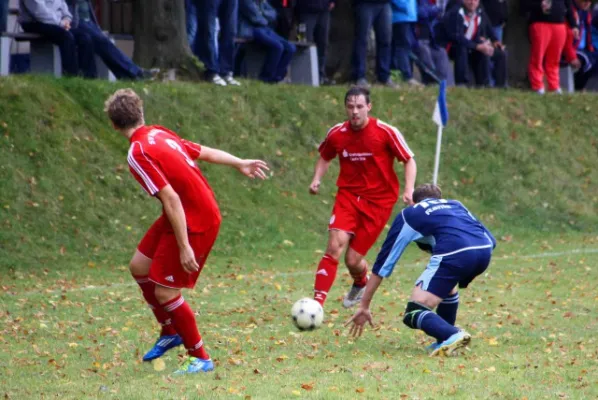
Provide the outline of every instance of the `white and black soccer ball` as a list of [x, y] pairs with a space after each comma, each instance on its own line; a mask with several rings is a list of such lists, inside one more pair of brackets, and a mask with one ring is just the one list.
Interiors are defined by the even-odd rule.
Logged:
[[292, 321], [299, 330], [312, 330], [321, 326], [324, 316], [324, 312], [322, 306], [316, 301], [310, 298], [302, 298], [293, 304], [291, 311]]

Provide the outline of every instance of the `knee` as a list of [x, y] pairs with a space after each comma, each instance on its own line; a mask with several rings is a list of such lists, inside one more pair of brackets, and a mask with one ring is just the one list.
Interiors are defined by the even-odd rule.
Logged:
[[166, 303], [180, 295], [180, 290], [164, 287], [165, 286], [156, 285], [154, 292], [155, 298], [157, 299], [158, 303], [162, 305]]
[[296, 45], [292, 43], [288, 42], [286, 42], [284, 46], [285, 53], [286, 52], [292, 54], [294, 54], [297, 50]]
[[332, 257], [336, 260], [339, 260], [341, 256], [343, 249], [343, 247], [341, 243], [337, 242], [332, 242], [330, 243], [329, 243], [326, 250], [326, 254], [327, 254]]
[[431, 312], [430, 308], [416, 302], [410, 301], [407, 305], [404, 315], [403, 319], [403, 323], [407, 326], [412, 329], [420, 329], [420, 322], [422, 317], [427, 313]]
[[353, 252], [349, 251], [345, 254], [345, 263], [349, 269], [357, 268], [360, 265], [363, 258], [362, 257], [357, 255]]

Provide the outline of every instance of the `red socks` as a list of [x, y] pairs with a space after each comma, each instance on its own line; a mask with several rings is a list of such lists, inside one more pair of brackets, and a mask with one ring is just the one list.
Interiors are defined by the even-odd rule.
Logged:
[[349, 271], [354, 281], [354, 286], [359, 287], [365, 287], [367, 283], [368, 279], [367, 277], [368, 271], [368, 267], [367, 263], [364, 258], [361, 262], [361, 264], [363, 268], [360, 272], [356, 273]]
[[323, 306], [328, 293], [332, 286], [336, 277], [339, 261], [326, 253], [322, 258], [318, 266], [315, 278], [314, 291], [314, 299], [317, 301]]
[[155, 283], [149, 280], [148, 276], [133, 276], [141, 289], [145, 300], [148, 304], [162, 328], [160, 336], [174, 335], [177, 333], [173, 325], [172, 325], [170, 316], [163, 310], [155, 296]]
[[191, 308], [181, 295], [178, 296], [162, 305], [163, 309], [170, 317], [177, 331], [182, 338], [189, 355], [206, 360], [209, 359], [209, 354], [204, 350], [203, 341], [197, 328], [195, 316]]

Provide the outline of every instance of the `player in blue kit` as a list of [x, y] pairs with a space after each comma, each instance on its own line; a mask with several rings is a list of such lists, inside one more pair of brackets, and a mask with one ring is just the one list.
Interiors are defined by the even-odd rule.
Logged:
[[486, 270], [490, 262], [493, 250], [496, 246], [496, 240], [485, 226], [480, 222], [457, 200], [442, 199], [440, 187], [430, 184], [418, 186], [413, 193], [414, 205], [404, 209], [395, 219], [374, 265], [358, 310], [346, 324], [351, 324], [350, 333], [353, 337], [360, 337], [366, 322], [373, 326], [370, 303], [383, 278], [389, 277], [408, 244], [414, 241], [423, 250], [430, 252], [432, 256], [424, 272], [417, 279], [405, 311], [403, 322], [412, 329], [420, 329], [437, 340], [429, 347], [431, 356], [442, 355], [450, 355], [458, 349], [466, 346], [471, 340], [471, 334], [454, 327], [459, 301], [458, 288], [466, 288], [472, 280]]

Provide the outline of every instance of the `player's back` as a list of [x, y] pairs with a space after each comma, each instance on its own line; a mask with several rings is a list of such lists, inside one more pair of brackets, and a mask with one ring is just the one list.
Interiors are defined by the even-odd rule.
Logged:
[[183, 140], [173, 132], [159, 126], [146, 126], [136, 131], [132, 137], [128, 160], [133, 174], [150, 195], [154, 195], [169, 183], [180, 198], [186, 217], [189, 232], [202, 232], [219, 223], [221, 218], [213, 192], [194, 160], [198, 157], [202, 148], [197, 144]]
[[487, 228], [472, 215], [463, 204], [456, 200], [438, 199], [426, 199], [404, 210], [405, 221], [415, 230], [420, 233], [431, 242], [433, 249], [433, 254], [444, 254], [468, 248], [495, 246], [495, 240]]

